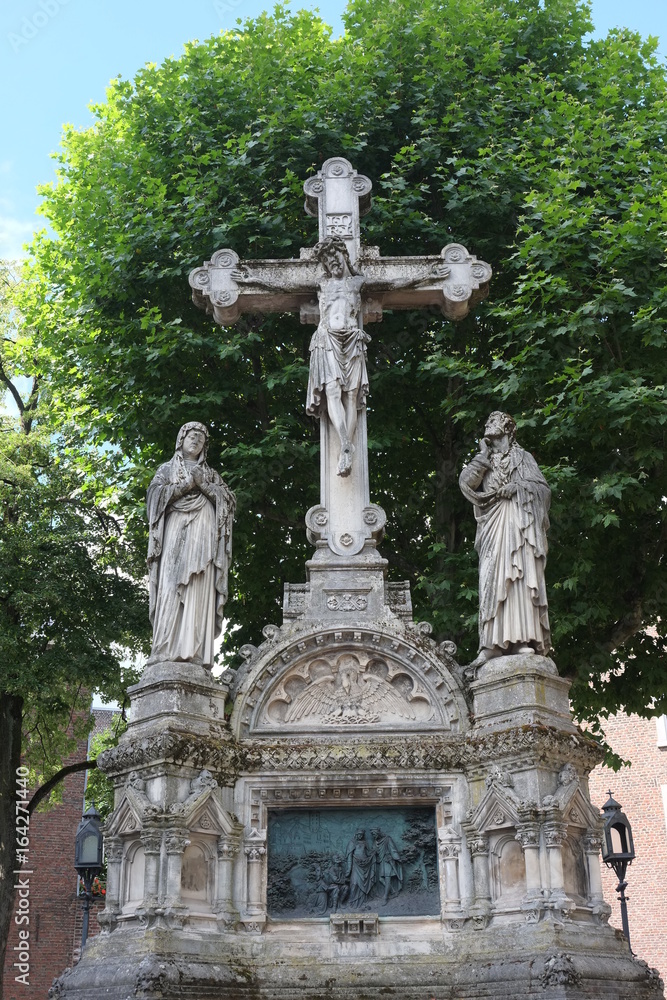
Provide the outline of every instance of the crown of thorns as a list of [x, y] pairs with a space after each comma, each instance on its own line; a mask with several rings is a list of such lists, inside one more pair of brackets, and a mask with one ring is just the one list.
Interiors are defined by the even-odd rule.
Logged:
[[341, 253], [343, 256], [348, 269], [352, 275], [357, 273], [351, 262], [347, 245], [343, 238], [333, 235], [326, 237], [315, 245], [314, 250], [314, 254], [317, 259], [321, 261], [324, 256], [332, 251]]

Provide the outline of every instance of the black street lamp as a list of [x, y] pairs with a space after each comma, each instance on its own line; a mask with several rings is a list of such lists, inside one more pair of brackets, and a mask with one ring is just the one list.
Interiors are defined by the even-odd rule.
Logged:
[[623, 930], [632, 955], [627, 912], [627, 899], [625, 895], [627, 884], [625, 877], [628, 865], [635, 859], [635, 853], [631, 827], [627, 818], [621, 809], [620, 803], [613, 799], [611, 791], [609, 791], [609, 798], [602, 808], [604, 818], [603, 835], [602, 858], [606, 866], [613, 869], [618, 880], [618, 884], [616, 890], [619, 894]]
[[103, 838], [100, 822], [101, 817], [94, 804], [84, 813], [77, 830], [75, 844], [75, 859], [74, 866], [83, 882], [85, 891], [84, 896], [84, 910], [81, 949], [85, 946], [88, 934], [89, 914], [92, 897], [92, 886], [94, 879], [101, 873], [103, 866]]

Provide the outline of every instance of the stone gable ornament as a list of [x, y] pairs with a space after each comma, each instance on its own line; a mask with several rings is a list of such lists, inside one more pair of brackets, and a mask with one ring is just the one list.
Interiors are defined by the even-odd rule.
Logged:
[[153, 626], [153, 644], [149, 662], [172, 661], [187, 661], [211, 667], [214, 661], [214, 640], [220, 633], [227, 594], [235, 498], [217, 472], [206, 463], [209, 434], [204, 424], [195, 421], [184, 424], [178, 432], [174, 457], [159, 468], [148, 489], [147, 508], [150, 532], [148, 558], [150, 597], [150, 619]]
[[548, 519], [551, 492], [533, 457], [516, 443], [516, 423], [509, 414], [494, 410], [488, 418], [478, 454], [464, 468], [460, 476], [460, 487], [463, 494], [473, 505], [477, 524], [475, 547], [479, 556], [479, 654], [472, 666], [478, 666], [496, 656], [512, 653], [547, 655], [551, 646], [545, 578]]

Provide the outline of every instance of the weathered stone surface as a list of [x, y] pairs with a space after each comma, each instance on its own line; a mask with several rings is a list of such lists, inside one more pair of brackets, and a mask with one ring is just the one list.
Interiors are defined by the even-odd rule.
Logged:
[[[572, 724], [567, 701], [568, 684], [537, 647], [460, 666], [453, 642], [433, 642], [430, 624], [413, 622], [409, 585], [386, 582], [386, 562], [377, 551], [386, 517], [369, 499], [364, 397], [363, 322], [379, 318], [383, 304], [414, 305], [443, 299], [468, 309], [491, 272], [456, 245], [435, 261], [383, 259], [360, 245], [358, 219], [370, 206], [370, 183], [337, 157], [306, 183], [307, 210], [319, 216], [324, 250], [344, 246], [342, 274], [334, 253], [304, 250], [301, 261], [255, 262], [247, 269], [227, 250], [191, 277], [196, 301], [227, 323], [242, 309], [300, 308], [306, 321], [321, 325], [322, 342], [343, 333], [337, 364], [357, 369], [341, 387], [342, 408], [356, 407], [356, 429], [331, 419], [327, 378], [316, 380], [321, 404], [321, 501], [305, 518], [314, 549], [306, 582], [285, 586], [283, 623], [266, 625], [262, 642], [242, 648], [243, 666], [215, 681], [201, 663], [170, 660], [152, 663], [132, 692], [132, 723], [117, 747], [101, 755], [100, 765], [115, 781], [115, 808], [107, 826], [108, 888], [100, 938], [90, 941], [78, 966], [59, 981], [52, 995], [67, 1000], [158, 998], [165, 1000], [385, 1000], [520, 1000], [531, 997], [653, 1000], [663, 995], [660, 978], [630, 956], [626, 941], [608, 925], [599, 871], [600, 816], [588, 797], [587, 774], [601, 758], [599, 746]], [[344, 460], [346, 439], [356, 450]]]
[[150, 533], [148, 556], [151, 622], [153, 626], [153, 643], [150, 662], [179, 661], [212, 667], [214, 660], [214, 638], [220, 634], [226, 597], [235, 499], [218, 474], [207, 465], [208, 431], [204, 424], [194, 421], [183, 425], [179, 431], [173, 458], [159, 468], [148, 489], [147, 508]]
[[545, 656], [551, 648], [545, 579], [550, 490], [533, 457], [516, 443], [516, 423], [509, 414], [495, 411], [488, 417], [479, 452], [461, 472], [460, 485], [464, 496], [473, 504], [477, 525], [475, 547], [479, 556], [479, 654], [474, 666], [501, 654], [536, 652]]

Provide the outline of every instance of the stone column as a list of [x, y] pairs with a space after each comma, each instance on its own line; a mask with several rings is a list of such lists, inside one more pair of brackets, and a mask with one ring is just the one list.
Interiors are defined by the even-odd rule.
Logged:
[[105, 855], [107, 863], [107, 879], [105, 907], [98, 915], [98, 920], [103, 932], [110, 932], [116, 926], [118, 914], [121, 908], [120, 892], [121, 882], [121, 870], [123, 854], [123, 842], [121, 837], [105, 837]]
[[167, 867], [165, 901], [168, 905], [179, 905], [181, 901], [181, 878], [183, 853], [190, 842], [187, 836], [187, 831], [181, 830], [175, 830], [167, 833], [165, 841], [167, 856]]
[[523, 853], [526, 873], [526, 891], [521, 902], [521, 908], [529, 921], [538, 922], [544, 907], [544, 899], [545, 895], [542, 885], [540, 858], [540, 834], [539, 823], [529, 823], [517, 828], [516, 839], [521, 845]]
[[541, 878], [539, 847], [539, 824], [534, 824], [527, 824], [518, 828], [515, 839], [520, 842], [524, 857], [526, 876], [526, 892], [524, 898], [525, 902], [543, 897]]
[[239, 914], [233, 904], [233, 876], [235, 859], [239, 852], [239, 844], [223, 836], [218, 839], [217, 852], [217, 864], [216, 897], [213, 904], [213, 910], [217, 914], [217, 918], [222, 924], [233, 926], [238, 922]]
[[475, 902], [471, 910], [471, 915], [474, 926], [478, 929], [484, 929], [487, 925], [490, 918], [491, 908], [491, 900], [489, 870], [489, 842], [486, 836], [478, 836], [470, 841], [470, 849], [472, 857], [474, 889], [475, 893]]
[[444, 896], [442, 908], [442, 915], [450, 929], [456, 929], [459, 925], [446, 918], [453, 917], [461, 917], [461, 903], [459, 881], [458, 860], [460, 852], [460, 839], [453, 828], [446, 826], [438, 835], [440, 857], [444, 875]]
[[152, 909], [157, 905], [158, 899], [159, 873], [162, 836], [161, 830], [146, 829], [140, 834], [144, 852], [145, 865], [144, 870], [144, 883], [143, 908]]
[[263, 896], [263, 876], [264, 858], [266, 854], [265, 839], [254, 828], [248, 837], [244, 846], [244, 853], [246, 858], [247, 876], [247, 913], [244, 923], [248, 930], [260, 931], [266, 919], [266, 905]]
[[545, 838], [548, 860], [550, 885], [549, 900], [551, 909], [558, 912], [563, 916], [567, 916], [567, 911], [574, 907], [574, 903], [570, 900], [565, 891], [562, 858], [562, 844], [566, 837], [567, 829], [565, 825], [560, 823], [550, 823], [545, 828]]
[[593, 915], [601, 922], [606, 922], [609, 918], [612, 909], [604, 900], [601, 876], [600, 859], [600, 850], [602, 843], [601, 835], [597, 832], [588, 831], [583, 840], [583, 844], [587, 868], [589, 891], [589, 902], [591, 906]]

